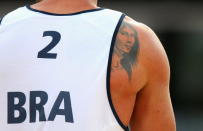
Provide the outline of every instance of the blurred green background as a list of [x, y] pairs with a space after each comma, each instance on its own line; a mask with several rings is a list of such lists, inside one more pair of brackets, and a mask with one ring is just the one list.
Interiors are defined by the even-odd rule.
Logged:
[[[110, 8], [121, 11], [125, 13], [137, 21], [144, 23], [151, 27], [156, 33], [162, 42], [165, 48], [168, 55], [171, 66], [171, 82], [170, 89], [176, 117], [177, 121], [177, 131], [203, 131], [203, 63], [203, 1], [199, 0], [99, 0], [99, 6], [103, 7]], [[22, 6], [26, 4], [30, 4], [34, 2], [33, 0], [23, 0], [19, 1], [13, 0], [0, 0], [0, 16], [2, 16], [18, 7]]]

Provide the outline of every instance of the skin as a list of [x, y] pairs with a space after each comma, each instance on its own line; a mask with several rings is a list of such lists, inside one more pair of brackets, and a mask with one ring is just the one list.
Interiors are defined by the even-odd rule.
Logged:
[[[170, 72], [169, 63], [165, 52], [163, 47], [161, 43], [155, 34], [150, 28], [143, 24], [137, 22], [128, 17], [126, 17], [123, 22], [117, 36], [116, 45], [114, 50], [113, 59], [113, 63], [119, 63], [120, 68], [115, 68], [114, 64], [111, 65], [113, 69], [111, 75], [111, 90], [113, 102], [118, 115], [123, 123], [126, 125], [130, 125], [132, 131], [175, 131], [176, 129], [175, 119], [170, 97], [169, 90], [169, 86]], [[125, 64], [129, 64], [131, 62], [127, 61], [122, 65], [122, 60], [124, 53], [128, 53], [127, 58], [134, 58], [134, 62], [129, 66], [128, 70], [132, 70], [130, 75], [125, 67]], [[127, 44], [131, 45], [131, 50], [135, 50], [133, 55], [129, 53], [129, 46], [124, 46]], [[134, 32], [134, 38], [129, 37], [132, 32]], [[127, 25], [125, 30], [122, 27], [123, 25]], [[132, 44], [133, 43], [136, 48], [132, 48]], [[118, 56], [117, 52], [121, 52]], [[126, 29], [130, 27], [130, 30]]]
[[136, 62], [136, 58], [138, 53], [139, 45], [139, 41], [138, 39], [136, 30], [133, 30], [131, 25], [127, 24], [124, 21], [121, 25], [119, 32], [118, 32], [115, 46], [112, 64], [112, 71], [121, 70], [123, 69], [126, 70], [127, 75], [128, 73], [129, 80], [131, 80], [132, 74], [132, 69]]
[[[118, 115], [120, 119], [126, 126], [130, 125], [132, 131], [176, 131], [175, 119], [170, 97], [169, 90], [170, 69], [168, 59], [161, 43], [155, 34], [150, 28], [143, 24], [139, 23], [126, 16], [118, 32], [114, 49], [112, 62], [111, 69], [111, 93], [113, 104]], [[78, 11], [98, 8], [96, 0], [44, 0], [32, 6], [32, 8], [48, 12], [61, 14], [78, 12]]]
[[77, 12], [84, 10], [93, 9], [98, 8], [97, 4], [97, 0], [38, 0], [39, 2], [31, 6], [32, 8], [48, 12], [59, 14], [65, 14]]

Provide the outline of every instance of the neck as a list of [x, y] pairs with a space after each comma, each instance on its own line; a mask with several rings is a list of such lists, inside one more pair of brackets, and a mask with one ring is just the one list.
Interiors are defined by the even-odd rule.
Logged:
[[49, 12], [54, 13], [59, 13], [63, 14], [68, 13], [72, 13], [84, 10], [93, 9], [98, 8], [97, 4], [97, 0], [42, 0], [42, 1], [31, 6], [32, 8], [40, 10]]
[[116, 47], [114, 51], [115, 51], [115, 53], [120, 59], [124, 57], [123, 56], [124, 52], [120, 50]]

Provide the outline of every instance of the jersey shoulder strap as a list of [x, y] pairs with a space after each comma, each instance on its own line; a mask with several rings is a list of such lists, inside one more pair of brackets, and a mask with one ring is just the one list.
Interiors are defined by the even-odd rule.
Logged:
[[4, 17], [0, 18], [0, 26], [1, 24], [1, 23], [3, 19], [3, 18]]
[[30, 16], [26, 14], [28, 13], [25, 11], [25, 7], [21, 7], [9, 13], [2, 18], [0, 23], [2, 24], [0, 25], [5, 25], [14, 23], [26, 18]]

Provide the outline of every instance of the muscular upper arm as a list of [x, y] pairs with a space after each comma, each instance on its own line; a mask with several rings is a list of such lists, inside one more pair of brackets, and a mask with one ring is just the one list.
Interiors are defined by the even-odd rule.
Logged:
[[[140, 49], [138, 57], [138, 65], [135, 69], [136, 74], [132, 75], [137, 75], [144, 76], [145, 82], [144, 87], [137, 93], [136, 98], [133, 114], [131, 118], [131, 127], [132, 131], [175, 131], [175, 121], [169, 91], [169, 86], [170, 72], [168, 60], [165, 52], [163, 47], [162, 47], [161, 43], [153, 31], [148, 27], [142, 24], [136, 23], [131, 20], [131, 23], [138, 32], [139, 43]], [[145, 71], [139, 71], [140, 67]]]

